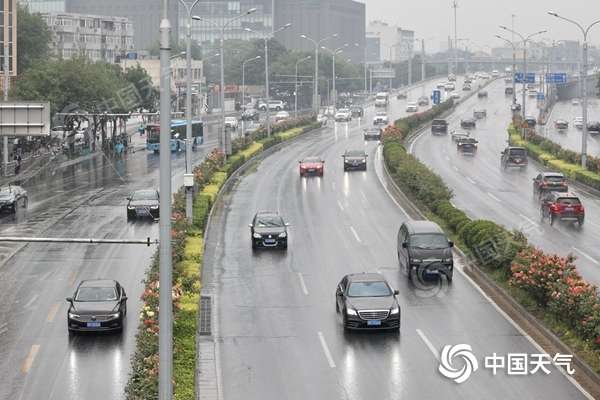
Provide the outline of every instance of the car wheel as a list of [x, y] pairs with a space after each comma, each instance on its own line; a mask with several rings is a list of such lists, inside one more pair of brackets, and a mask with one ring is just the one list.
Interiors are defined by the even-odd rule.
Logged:
[[340, 312], [339, 307], [339, 305], [337, 301], [337, 297], [336, 299], [335, 306], [336, 313], [339, 313]]
[[554, 224], [555, 220], [555, 216], [554, 214], [550, 214], [550, 225], [552, 226]]
[[582, 226], [584, 222], [584, 218], [578, 218], [578, 224], [580, 228]]
[[257, 246], [254, 242], [253, 240], [251, 246], [253, 251], [257, 250]]
[[287, 242], [285, 243], [282, 245], [281, 244], [281, 249], [285, 251], [287, 251], [288, 246]]
[[452, 283], [453, 278], [453, 274], [448, 274], [450, 275], [446, 275], [446, 276], [448, 283]]
[[344, 332], [348, 332], [350, 331], [348, 325], [347, 320], [346, 311], [344, 308], [343, 312], [344, 314], [342, 320], [342, 321]]

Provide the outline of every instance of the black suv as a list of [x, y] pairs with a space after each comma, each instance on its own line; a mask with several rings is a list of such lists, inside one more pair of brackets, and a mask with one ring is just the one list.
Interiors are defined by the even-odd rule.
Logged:
[[396, 297], [400, 292], [393, 290], [383, 276], [378, 273], [359, 273], [346, 275], [339, 283], [336, 290], [336, 312], [342, 314], [343, 325], [345, 330], [356, 329], [400, 329], [401, 310]]
[[343, 159], [344, 167], [344, 171], [353, 170], [360, 170], [367, 171], [367, 154], [362, 150], [346, 150], [344, 154], [342, 155]]
[[533, 128], [536, 126], [537, 122], [535, 118], [536, 117], [530, 116], [526, 116], [524, 122], [525, 120], [525, 122], [529, 128]]
[[487, 98], [488, 96], [488, 92], [483, 90], [478, 92], [478, 98]]
[[461, 119], [460, 126], [464, 129], [468, 129], [475, 128], [476, 126], [476, 120], [473, 118], [464, 118], [466, 119]]
[[351, 115], [352, 117], [361, 118], [364, 116], [364, 111], [362, 107], [357, 106], [353, 106], [352, 108], [351, 106]]
[[397, 242], [397, 252], [400, 269], [404, 271], [407, 275], [409, 280], [413, 280], [413, 272], [419, 277], [435, 274], [440, 275], [445, 275], [448, 281], [451, 282], [453, 277], [453, 256], [452, 252], [453, 242], [449, 241], [442, 229], [436, 223], [429, 221], [407, 221], [401, 225], [398, 233]]
[[501, 164], [504, 169], [511, 167], [518, 167], [522, 168], [526, 167], [528, 163], [527, 154], [527, 150], [522, 147], [508, 147], [503, 151], [501, 153]]
[[446, 120], [442, 119], [435, 119], [432, 121], [431, 130], [432, 134], [447, 134], [448, 130], [448, 123]]
[[0, 211], [5, 210], [9, 210], [15, 214], [20, 206], [26, 208], [28, 203], [28, 198], [27, 191], [19, 186], [9, 185], [0, 188]]
[[260, 247], [267, 248], [279, 248], [286, 250], [288, 246], [288, 235], [287, 228], [289, 224], [285, 223], [282, 217], [277, 212], [270, 212], [260, 212], [256, 213], [251, 224], [249, 224], [251, 236], [252, 249], [255, 250]]
[[549, 191], [564, 192], [568, 192], [568, 186], [566, 178], [563, 173], [553, 172], [542, 172], [536, 176], [533, 180], [533, 189], [534, 195], [540, 196], [544, 193]]

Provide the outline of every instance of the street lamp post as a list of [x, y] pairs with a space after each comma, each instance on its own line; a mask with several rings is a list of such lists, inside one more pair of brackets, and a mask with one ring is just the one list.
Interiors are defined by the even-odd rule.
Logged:
[[322, 43], [332, 38], [336, 38], [339, 34], [335, 33], [334, 34], [318, 40], [313, 39], [308, 36], [304, 34], [300, 35], [301, 38], [308, 40], [315, 45], [315, 73], [314, 82], [313, 105], [315, 113], [318, 113], [320, 104], [319, 99], [319, 83], [318, 85], [319, 77], [318, 79], [319, 64], [318, 57], [319, 53], [319, 49]]
[[294, 112], [294, 116], [297, 120], [298, 100], [298, 67], [301, 62], [309, 60], [313, 57], [312, 56], [308, 56], [298, 60], [295, 65], [295, 90], [294, 94], [295, 98]]
[[[212, 55], [204, 58], [200, 60], [203, 66], [203, 70], [204, 68], [204, 63], [210, 59], [221, 56], [220, 55], [220, 53], [216, 53]], [[198, 103], [203, 102], [202, 92], [203, 90], [202, 83], [202, 79], [199, 84], [199, 91], [198, 89], [200, 99]], [[202, 113], [202, 105], [200, 105], [199, 113]]]
[[[191, 47], [192, 25], [192, 10], [200, 0], [194, 0], [191, 2], [180, 0], [180, 3], [183, 4], [187, 14], [186, 39], [186, 113], [185, 111], [186, 120], [185, 159], [186, 163], [185, 168], [185, 174], [188, 179], [191, 175], [193, 183], [192, 166], [192, 159], [191, 155], [192, 151], [192, 103], [191, 99], [192, 75], [192, 60]], [[185, 186], [186, 196], [186, 218], [189, 224], [193, 222], [193, 186]], [[179, 106], [179, 97], [177, 100], [177, 106]]]
[[224, 66], [224, 37], [226, 28], [232, 23], [244, 17], [253, 13], [258, 9], [252, 8], [245, 12], [230, 19], [226, 20], [220, 25], [198, 16], [192, 16], [193, 20], [201, 21], [209, 24], [221, 30], [220, 41], [220, 97], [221, 121], [221, 133], [219, 136], [219, 147], [221, 148], [226, 160], [229, 150], [229, 139], [226, 137], [227, 133], [224, 122], [225, 116], [224, 104], [225, 100]]
[[321, 49], [325, 50], [331, 53], [332, 57], [332, 104], [335, 112], [337, 107], [337, 103], [336, 80], [335, 68], [336, 64], [336, 55], [342, 52], [344, 48], [348, 47], [348, 43], [344, 44], [344, 45], [332, 50], [327, 48], [328, 47], [321, 46]]
[[515, 80], [516, 64], [516, 46], [514, 42], [503, 37], [499, 35], [495, 35], [495, 37], [500, 39], [511, 45], [512, 49], [513, 49], [512, 58], [512, 78], [513, 100], [513, 105], [516, 104], [516, 84]]
[[[266, 113], [267, 133], [267, 137], [271, 137], [270, 105], [269, 80], [269, 68], [268, 45], [268, 39], [273, 38], [275, 34], [284, 30], [292, 26], [291, 22], [263, 36], [264, 43], [265, 61], [265, 75]], [[245, 31], [256, 33], [259, 33], [249, 28], [245, 28]]]
[[583, 168], [587, 169], [587, 148], [588, 126], [587, 128], [588, 112], [587, 85], [588, 65], [588, 44], [587, 39], [590, 29], [595, 25], [600, 23], [600, 20], [595, 21], [586, 27], [575, 21], [560, 15], [555, 12], [548, 12], [548, 14], [577, 26], [582, 33], [583, 37], [582, 60], [580, 72], [579, 76], [581, 81], [582, 111], [582, 117], [583, 121], [582, 134], [581, 164]]
[[249, 62], [258, 60], [262, 58], [263, 57], [259, 55], [259, 56], [254, 57], [243, 61], [242, 64], [242, 107], [244, 106], [245, 98], [245, 64]]
[[527, 97], [526, 88], [527, 62], [527, 43], [535, 36], [546, 33], [548, 31], [544, 30], [533, 33], [526, 37], [518, 32], [511, 29], [505, 26], [500, 26], [500, 28], [516, 35], [522, 40], [523, 46], [523, 82], [522, 105], [522, 115], [524, 120], [526, 116], [526, 95]]

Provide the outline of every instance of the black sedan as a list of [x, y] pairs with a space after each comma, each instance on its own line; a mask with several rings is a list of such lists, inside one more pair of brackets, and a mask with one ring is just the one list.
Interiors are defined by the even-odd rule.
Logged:
[[0, 211], [8, 210], [9, 212], [16, 213], [17, 209], [21, 206], [26, 208], [28, 203], [28, 198], [27, 191], [21, 187], [17, 186], [9, 185], [0, 188]]
[[344, 154], [342, 155], [343, 159], [344, 167], [344, 171], [353, 170], [360, 170], [367, 171], [367, 154], [362, 150], [346, 150]]
[[364, 129], [364, 135], [363, 133], [364, 139], [365, 141], [370, 140], [381, 140], [382, 130], [383, 129], [375, 127], [373, 128]]
[[79, 331], [122, 331], [127, 311], [127, 296], [122, 286], [116, 280], [99, 279], [97, 280], [85, 280], [80, 282], [73, 296], [66, 298], [70, 305], [68, 309], [67, 317], [69, 334]]
[[289, 224], [285, 223], [282, 217], [277, 212], [267, 212], [269, 211], [256, 213], [251, 224], [249, 224], [251, 236], [252, 249], [255, 250], [259, 248], [279, 248], [286, 250], [288, 246], [288, 235], [287, 228]]
[[488, 92], [483, 90], [478, 92], [478, 98], [487, 98], [488, 96]]
[[352, 117], [361, 118], [364, 116], [364, 111], [362, 107], [357, 106], [353, 106], [351, 109], [351, 115]]
[[476, 126], [476, 119], [472, 118], [465, 118], [467, 119], [462, 119], [460, 123], [461, 128], [465, 129], [469, 129], [477, 127]]
[[253, 108], [249, 109], [247, 109], [242, 113], [241, 118], [244, 121], [248, 121], [252, 120], [257, 121], [259, 120], [259, 111]]
[[344, 330], [357, 329], [394, 329], [399, 331], [400, 327], [401, 311], [396, 296], [399, 294], [397, 290], [393, 290], [383, 276], [378, 273], [347, 274], [339, 283], [336, 290], [336, 312], [341, 313]]
[[131, 196], [127, 197], [128, 201], [127, 208], [127, 219], [150, 217], [154, 219], [159, 219], [159, 203], [160, 205], [159, 192], [156, 190], [151, 189], [149, 190], [139, 190], [134, 192]]

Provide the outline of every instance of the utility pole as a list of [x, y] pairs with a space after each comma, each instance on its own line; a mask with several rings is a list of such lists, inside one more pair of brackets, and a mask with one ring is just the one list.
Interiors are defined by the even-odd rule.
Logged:
[[458, 49], [457, 28], [457, 11], [458, 5], [457, 0], [453, 0], [452, 7], [454, 10], [454, 50], [455, 68], [454, 72], [457, 76], [458, 72]]
[[[5, 102], [8, 102], [8, 97], [10, 81], [9, 72], [9, 50], [8, 41], [5, 39], [3, 52], [4, 58], [3, 62], [4, 82], [3, 97]], [[3, 136], [3, 155], [4, 175], [7, 176], [8, 174], [9, 151], [8, 146], [8, 136]]]
[[335, 33], [334, 34], [318, 40], [313, 39], [308, 36], [304, 34], [300, 35], [301, 38], [308, 40], [314, 44], [315, 48], [315, 66], [314, 89], [313, 107], [316, 115], [319, 111], [320, 104], [319, 97], [319, 50], [321, 43], [332, 38], [336, 38], [339, 34]]
[[171, 27], [168, 15], [168, 8], [169, 0], [162, 0], [163, 15], [160, 24], [160, 147], [160, 190], [161, 198], [159, 210], [161, 218], [159, 220], [159, 282], [160, 286], [159, 303], [159, 400], [171, 400], [173, 392], [172, 378], [173, 346], [172, 333], [173, 326], [172, 303], [172, 270], [171, 237], [171, 176], [170, 125], [171, 112], [170, 95], [171, 83], [170, 50], [170, 37]]
[[297, 118], [298, 104], [298, 67], [300, 63], [304, 61], [309, 60], [313, 57], [307, 56], [297, 61], [295, 65], [295, 89], [294, 93], [295, 101], [294, 110], [295, 110], [294, 114], [294, 118]]

